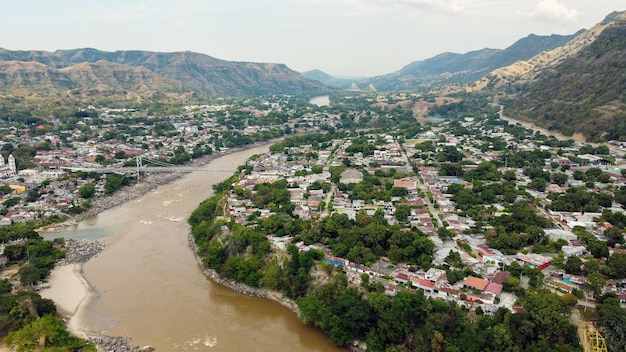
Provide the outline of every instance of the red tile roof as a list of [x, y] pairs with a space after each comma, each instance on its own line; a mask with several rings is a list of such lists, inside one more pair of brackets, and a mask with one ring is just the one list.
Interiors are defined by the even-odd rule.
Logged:
[[510, 277], [510, 273], [508, 272], [497, 272], [493, 278], [492, 281], [493, 283], [502, 284], [507, 281]]
[[422, 287], [426, 287], [431, 289], [435, 287], [435, 283], [432, 282], [428, 280], [424, 279], [419, 279], [418, 281], [418, 285]]
[[469, 276], [468, 278], [464, 280], [463, 284], [468, 287], [470, 287], [481, 291], [485, 289], [485, 288], [489, 282], [487, 280], [479, 278], [473, 276]]
[[503, 289], [503, 285], [496, 283], [492, 282], [488, 284], [487, 285], [484, 291], [492, 293], [497, 296], [498, 295], [500, 294]]

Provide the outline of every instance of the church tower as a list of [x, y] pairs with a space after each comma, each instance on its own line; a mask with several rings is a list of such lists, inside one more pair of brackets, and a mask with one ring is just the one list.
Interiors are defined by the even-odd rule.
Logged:
[[9, 170], [6, 170], [10, 173], [10, 177], [14, 177], [18, 175], [17, 174], [15, 159], [13, 155], [11, 153], [8, 158], [8, 162]]

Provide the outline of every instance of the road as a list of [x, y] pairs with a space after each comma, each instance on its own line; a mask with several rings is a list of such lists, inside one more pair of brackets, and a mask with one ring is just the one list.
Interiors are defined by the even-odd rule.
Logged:
[[[437, 223], [438, 227], [443, 227], [443, 223], [438, 214], [439, 213], [430, 200], [427, 196], [423, 198], [425, 204]], [[429, 192], [428, 187], [421, 176], [418, 175], [417, 180], [418, 178], [418, 188], [421, 189], [425, 193]], [[410, 166], [412, 165], [408, 156], [405, 150], [401, 148], [402, 152], [401, 151], [402, 155], [406, 164]]]

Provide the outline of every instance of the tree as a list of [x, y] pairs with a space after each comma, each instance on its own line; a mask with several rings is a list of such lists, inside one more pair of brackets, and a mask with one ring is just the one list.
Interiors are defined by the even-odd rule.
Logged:
[[124, 151], [119, 151], [115, 153], [114, 158], [117, 159], [123, 159], [127, 158], [127, 153]]
[[610, 247], [614, 247], [616, 243], [617, 244], [622, 244], [625, 242], [624, 237], [624, 229], [621, 229], [617, 227], [612, 227], [610, 228], [609, 228], [604, 231], [604, 235], [608, 237], [609, 239], [608, 244]]
[[598, 258], [605, 258], [609, 257], [609, 250], [607, 245], [606, 242], [594, 239], [587, 242], [587, 248], [593, 256], [593, 257]]
[[560, 297], [545, 289], [540, 289], [528, 294], [523, 300], [523, 305], [531, 320], [534, 324], [538, 340], [547, 342], [560, 339], [566, 341], [570, 340], [575, 341], [576, 328], [570, 323], [570, 309]]
[[564, 186], [567, 182], [569, 177], [568, 175], [564, 173], [556, 172], [551, 175], [552, 181], [553, 182], [558, 185], [560, 186]]
[[610, 275], [615, 278], [626, 278], [626, 254], [618, 253], [614, 253], [608, 258], [607, 264], [609, 271]]
[[540, 192], [544, 192], [546, 189], [547, 185], [547, 181], [543, 178], [533, 178], [528, 186]]
[[514, 170], [508, 170], [503, 173], [503, 178], [508, 181], [512, 181], [516, 180], [516, 175]]
[[606, 284], [606, 279], [601, 273], [597, 272], [593, 272], [587, 276], [586, 285], [586, 290], [592, 294], [594, 298], [599, 296], [602, 292], [602, 290]]
[[411, 213], [411, 209], [408, 205], [402, 204], [398, 204], [395, 208], [395, 215], [399, 222], [406, 222], [408, 218], [408, 217]]
[[582, 260], [577, 256], [568, 256], [564, 267], [565, 270], [568, 274], [579, 275], [583, 272], [581, 268], [583, 264]]
[[12, 287], [13, 287], [10, 280], [8, 279], [3, 279], [1, 280], [0, 281], [0, 294], [10, 293], [12, 291]]
[[123, 186], [128, 185], [130, 180], [127, 176], [115, 174], [110, 174], [106, 176], [105, 187], [105, 193], [110, 195]]
[[270, 261], [264, 271], [263, 276], [261, 280], [261, 284], [265, 287], [272, 289], [279, 289], [281, 283], [282, 271], [280, 267], [275, 259]]
[[570, 293], [567, 293], [562, 296], [561, 297], [561, 298], [565, 304], [571, 307], [576, 305], [578, 301], [578, 298], [574, 295]]
[[13, 197], [6, 199], [3, 203], [4, 206], [8, 208], [17, 205], [21, 200], [21, 198], [19, 197]]
[[34, 265], [30, 264], [23, 264], [18, 271], [18, 275], [20, 280], [20, 283], [25, 286], [27, 285], [31, 286], [40, 280], [40, 274], [38, 270]]
[[92, 183], [87, 183], [79, 188], [79, 196], [84, 199], [88, 199], [93, 197], [95, 195], [96, 189], [94, 184]]
[[40, 195], [39, 190], [40, 192], [39, 187], [32, 187], [27, 193], [26, 198], [25, 198], [27, 202], [34, 202], [38, 200]]
[[595, 272], [599, 272], [600, 268], [600, 266], [599, 262], [592, 258], [590, 258], [584, 261], [584, 269], [586, 274], [588, 275], [591, 273]]
[[66, 330], [63, 322], [58, 318], [52, 315], [45, 315], [41, 318], [36, 320], [17, 331], [10, 332], [4, 341], [10, 347], [16, 348], [18, 352], [40, 351], [42, 347], [44, 351], [74, 351], [79, 350], [87, 346], [86, 342], [79, 338], [73, 336]]
[[575, 180], [583, 180], [585, 176], [585, 174], [580, 170], [578, 169], [574, 171], [573, 176]]
[[1, 185], [0, 188], [0, 195], [12, 194], [13, 190], [9, 185]]
[[614, 298], [608, 298], [597, 309], [599, 319], [599, 323], [603, 329], [602, 333], [606, 340], [609, 350], [614, 351], [622, 351], [626, 350], [626, 309], [621, 308], [618, 300]]
[[459, 253], [456, 251], [450, 251], [448, 255], [444, 260], [446, 263], [453, 267], [459, 268], [463, 268], [464, 266]]

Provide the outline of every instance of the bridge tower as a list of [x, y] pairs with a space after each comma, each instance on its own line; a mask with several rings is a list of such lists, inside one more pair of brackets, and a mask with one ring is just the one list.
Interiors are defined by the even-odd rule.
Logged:
[[578, 323], [578, 330], [579, 340], [585, 352], [607, 352], [606, 342], [601, 334], [595, 328], [591, 322], [582, 321]]
[[137, 155], [136, 156], [136, 164], [137, 180], [139, 181], [141, 180], [140, 173], [141, 168], [143, 167], [142, 160], [141, 156]]

